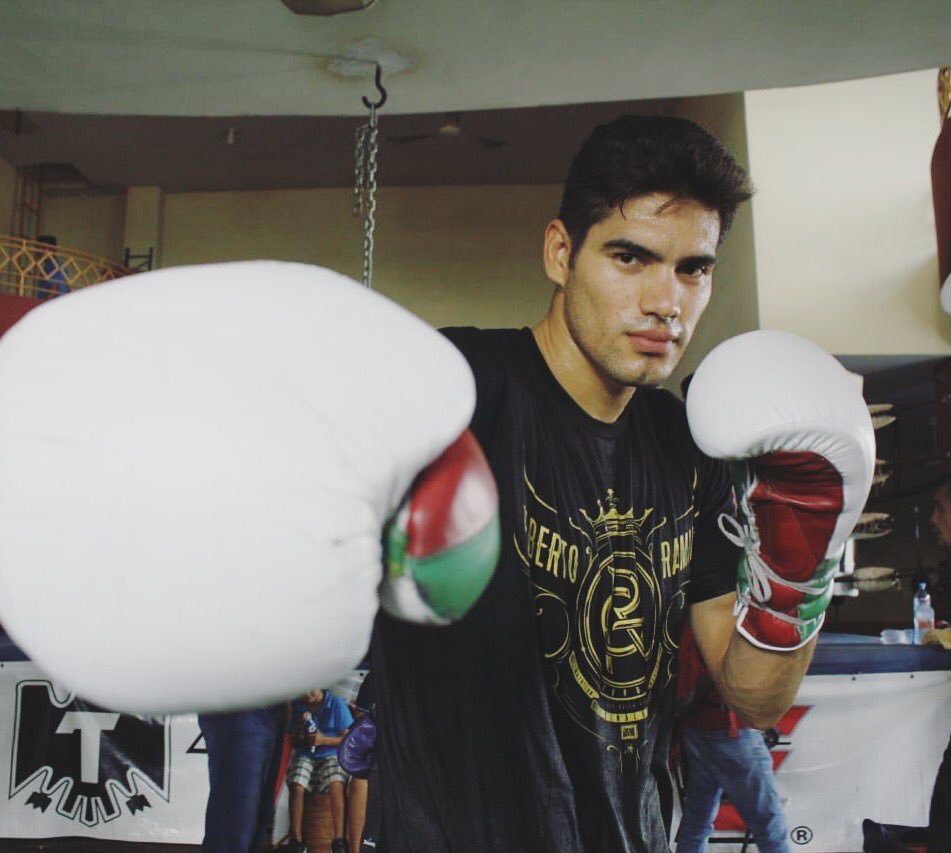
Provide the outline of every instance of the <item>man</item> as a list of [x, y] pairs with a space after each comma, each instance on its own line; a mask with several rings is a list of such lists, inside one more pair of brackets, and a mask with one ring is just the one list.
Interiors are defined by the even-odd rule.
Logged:
[[717, 528], [717, 517], [733, 507], [726, 467], [700, 454], [688, 431], [681, 402], [657, 388], [677, 366], [710, 299], [717, 251], [738, 205], [750, 196], [744, 172], [714, 138], [689, 121], [670, 118], [625, 117], [597, 129], [572, 163], [558, 217], [545, 230], [543, 262], [555, 289], [548, 313], [534, 329], [486, 331], [456, 328], [445, 332], [469, 360], [477, 384], [477, 406], [471, 427], [485, 450], [499, 486], [503, 550], [492, 584], [465, 620], [437, 632], [381, 617], [372, 644], [381, 706], [379, 755], [384, 813], [383, 835], [388, 851], [667, 851], [672, 797], [667, 766], [677, 645], [686, 618], [723, 698], [754, 725], [766, 727], [790, 704], [809, 661], [813, 643], [784, 654], [761, 650], [735, 632], [733, 610], [738, 552]]
[[[951, 742], [950, 740], [937, 774], [930, 807], [929, 820], [929, 853], [951, 853]], [[941, 477], [937, 482], [934, 497], [934, 507], [930, 520], [935, 530], [939, 545], [946, 550], [951, 550], [951, 472]]]
[[[63, 272], [63, 261], [53, 253], [44, 257], [40, 264], [42, 276], [37, 278], [36, 291], [36, 298], [43, 300], [53, 296], [69, 293], [70, 289], [68, 282]], [[54, 247], [58, 246], [58, 241], [55, 235], [41, 235], [36, 238], [36, 242]]]
[[202, 846], [203, 853], [257, 853], [270, 849], [274, 818], [275, 788], [280, 767], [286, 714], [283, 703], [263, 708], [214, 714], [200, 714], [198, 718], [208, 757], [209, 790], [205, 815], [205, 830]]
[[[909, 827], [901, 825], [882, 824], [870, 819], [863, 820], [864, 849], [870, 853], [896, 853], [912, 849], [905, 845], [921, 843], [927, 837], [927, 853], [951, 853], [951, 741], [949, 741], [936, 777], [930, 804], [928, 827]], [[946, 551], [951, 549], [951, 473], [946, 473], [939, 477], [934, 486], [934, 505], [930, 518], [939, 546]]]
[[934, 495], [934, 506], [930, 520], [935, 530], [939, 545], [946, 549], [951, 549], [951, 474], [946, 474], [938, 480]]
[[688, 626], [681, 637], [677, 691], [681, 724], [680, 741], [687, 772], [681, 819], [677, 834], [677, 853], [706, 853], [724, 792], [740, 815], [760, 853], [790, 853], [789, 836], [780, 798], [775, 786], [772, 757], [762, 733], [752, 728], [725, 705], [710, 680]]

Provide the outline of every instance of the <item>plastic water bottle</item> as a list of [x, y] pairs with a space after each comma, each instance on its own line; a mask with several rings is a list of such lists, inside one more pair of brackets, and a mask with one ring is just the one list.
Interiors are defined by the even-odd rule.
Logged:
[[[302, 720], [304, 724], [305, 730], [309, 736], [318, 732], [318, 725], [313, 719], [312, 715], [308, 710], [302, 713]], [[318, 748], [316, 745], [310, 745], [307, 750], [312, 756], [316, 756]]]
[[920, 582], [913, 603], [913, 627], [915, 644], [922, 644], [925, 632], [934, 628], [935, 620], [935, 614], [931, 604], [931, 599], [924, 582]]

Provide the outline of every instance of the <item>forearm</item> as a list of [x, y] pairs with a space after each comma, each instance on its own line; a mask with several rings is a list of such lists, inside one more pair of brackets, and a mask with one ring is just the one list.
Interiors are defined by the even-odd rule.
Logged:
[[754, 727], [764, 729], [774, 724], [793, 702], [810, 662], [815, 646], [815, 639], [796, 651], [769, 651], [756, 647], [736, 630], [734, 611], [735, 595], [729, 594], [691, 606], [691, 624], [705, 664], [723, 701]]
[[339, 735], [333, 736], [321, 734], [314, 734], [314, 745], [321, 746], [329, 746], [334, 747], [338, 746], [343, 742], [348, 730]]
[[734, 630], [730, 636], [730, 640], [718, 671], [712, 673], [722, 698], [734, 711], [756, 728], [763, 729], [773, 726], [793, 702], [810, 663], [815, 647], [815, 638], [800, 649], [789, 651], [768, 651], [755, 646]]

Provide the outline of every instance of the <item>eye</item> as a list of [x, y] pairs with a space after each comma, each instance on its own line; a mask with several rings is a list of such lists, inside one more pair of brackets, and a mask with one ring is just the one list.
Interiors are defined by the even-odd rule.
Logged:
[[680, 270], [682, 274], [692, 278], [699, 278], [708, 275], [712, 272], [713, 265], [709, 263], [704, 262], [702, 263], [692, 263], [684, 265]]
[[634, 253], [625, 251], [614, 253], [613, 258], [624, 266], [630, 265], [640, 260], [638, 256]]

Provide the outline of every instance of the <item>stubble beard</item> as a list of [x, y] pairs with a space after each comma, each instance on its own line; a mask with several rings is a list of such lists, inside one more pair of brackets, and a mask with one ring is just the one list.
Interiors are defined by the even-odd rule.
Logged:
[[616, 384], [628, 387], [648, 389], [660, 387], [673, 371], [674, 367], [668, 360], [641, 355], [638, 364], [632, 364], [619, 356], [615, 359], [609, 358], [595, 363], [602, 373]]
[[[566, 295], [564, 315], [567, 328], [576, 345], [596, 371], [610, 382], [618, 386], [649, 389], [661, 386], [675, 370], [683, 354], [683, 349], [679, 342], [673, 355], [668, 357], [641, 355], [634, 361], [619, 352], [611, 350], [612, 338], [601, 338], [598, 329], [580, 320], [573, 309], [573, 301]], [[599, 348], [598, 343], [605, 344]]]

